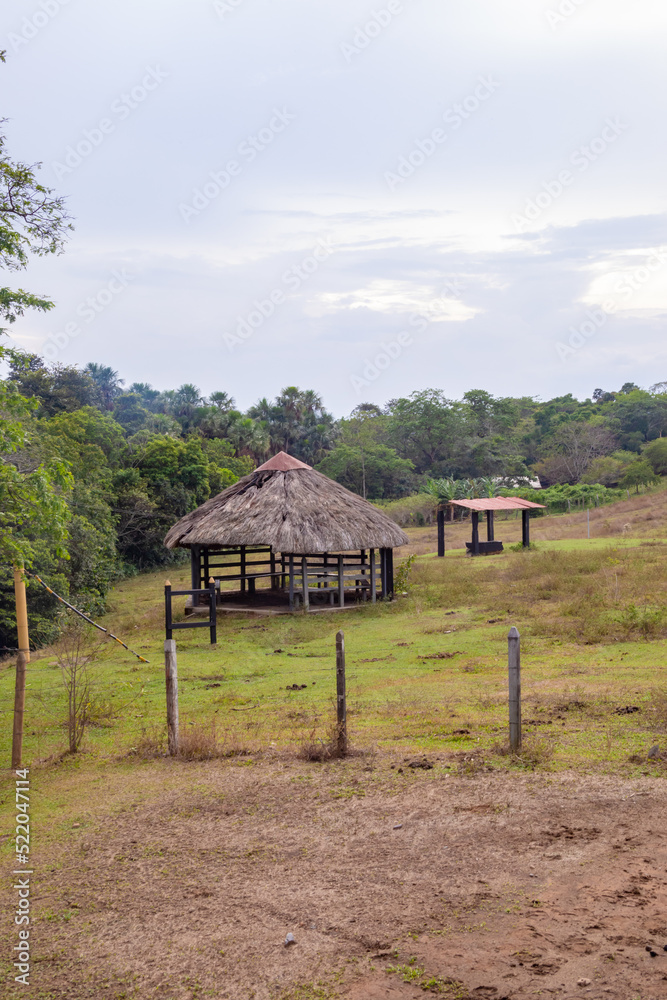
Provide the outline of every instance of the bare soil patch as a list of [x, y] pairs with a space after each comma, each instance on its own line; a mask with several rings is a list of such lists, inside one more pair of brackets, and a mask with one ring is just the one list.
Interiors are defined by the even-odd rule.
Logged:
[[[284, 759], [193, 763], [157, 761], [110, 775], [89, 813], [85, 774], [70, 776], [79, 786], [83, 811], [36, 842], [36, 870], [34, 995], [47, 1000], [90, 997], [177, 1000], [205, 997], [264, 1000], [368, 1000], [433, 996], [522, 1000], [535, 995], [616, 1000], [660, 1000], [667, 995], [667, 796], [662, 779], [484, 772], [461, 776], [455, 757], [429, 753], [430, 768], [413, 767], [395, 754], [311, 764]], [[24, 996], [24, 987], [10, 988], [3, 996]], [[284, 946], [289, 932], [297, 944]]]

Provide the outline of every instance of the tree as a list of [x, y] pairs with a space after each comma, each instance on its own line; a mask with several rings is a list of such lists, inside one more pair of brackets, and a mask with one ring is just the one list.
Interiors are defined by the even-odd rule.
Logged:
[[319, 460], [332, 445], [336, 435], [334, 417], [324, 409], [321, 397], [312, 390], [301, 390], [293, 385], [282, 390], [273, 403], [262, 397], [248, 412], [248, 417], [259, 422], [268, 434], [271, 450], [283, 450], [310, 464]]
[[394, 450], [384, 445], [367, 444], [363, 449], [345, 444], [338, 444], [315, 468], [357, 494], [375, 499], [385, 499], [398, 497], [408, 493], [413, 479], [413, 466], [411, 461], [400, 458]]
[[49, 541], [57, 555], [67, 555], [65, 547], [69, 512], [61, 491], [71, 486], [72, 478], [65, 463], [54, 460], [21, 471], [13, 461], [14, 454], [27, 446], [26, 421], [36, 405], [18, 393], [13, 386], [0, 382], [0, 561], [7, 564], [31, 565], [35, 554], [35, 540]]
[[619, 393], [613, 401], [605, 405], [602, 412], [609, 425], [616, 433], [623, 448], [639, 452], [643, 444], [653, 439], [667, 434], [667, 395], [663, 393], [652, 393], [636, 388], [629, 388], [629, 382], [627, 391]]
[[224, 413], [231, 411], [235, 408], [235, 400], [226, 391], [218, 391], [211, 394], [209, 398], [211, 404], [215, 406], [216, 409]]
[[86, 365], [84, 370], [91, 378], [97, 387], [99, 391], [104, 407], [108, 410], [113, 409], [114, 400], [120, 393], [124, 380], [119, 378], [119, 373], [110, 367], [91, 362]]
[[[31, 256], [39, 257], [61, 252], [68, 232], [71, 228], [62, 197], [53, 196], [53, 191], [38, 182], [35, 173], [40, 164], [29, 165], [10, 159], [7, 153], [5, 136], [0, 131], [0, 267], [10, 271], [25, 270]], [[18, 289], [0, 286], [0, 320], [11, 324], [29, 308], [47, 312], [54, 304], [50, 299]], [[0, 51], [0, 61], [5, 62], [5, 51]]]
[[127, 391], [140, 396], [143, 405], [151, 408], [161, 395], [159, 391], [155, 389], [148, 383], [135, 382], [130, 385]]
[[659, 479], [649, 462], [644, 459], [638, 459], [629, 465], [620, 484], [624, 488], [635, 487], [637, 493], [639, 493], [639, 487], [650, 485]]
[[36, 398], [40, 404], [40, 415], [52, 415], [62, 412], [71, 412], [85, 406], [93, 406], [99, 404], [100, 398], [99, 390], [88, 372], [81, 370], [75, 366], [56, 364], [47, 367], [41, 358], [36, 355], [9, 349], [6, 353], [9, 360], [9, 378], [23, 396]]
[[145, 427], [151, 414], [142, 404], [142, 398], [138, 393], [128, 392], [119, 394], [115, 399], [113, 409], [114, 419], [125, 429], [128, 434], [136, 434], [141, 428]]
[[460, 452], [460, 443], [464, 433], [464, 422], [460, 404], [454, 403], [445, 397], [441, 390], [428, 389], [412, 393], [409, 397], [392, 400], [388, 405], [390, 417], [388, 424], [388, 443], [394, 447], [400, 456], [413, 462], [417, 473], [430, 472], [438, 476], [455, 470]]
[[[373, 404], [360, 404], [353, 411], [349, 418], [341, 421], [339, 429], [340, 437], [339, 446], [350, 445], [358, 452], [359, 459], [361, 466], [361, 489], [356, 491], [365, 499], [367, 495], [367, 488], [365, 464], [366, 454], [375, 446], [379, 444], [378, 437], [379, 426], [382, 419], [381, 411]], [[372, 494], [377, 497], [388, 495], [386, 493], [378, 494]]]
[[580, 420], [569, 420], [559, 426], [552, 436], [550, 452], [545, 459], [535, 465], [535, 471], [547, 484], [559, 482], [564, 483], [576, 483], [586, 471], [594, 459], [612, 452], [614, 447], [614, 438], [611, 432], [602, 425]]
[[654, 472], [660, 475], [667, 475], [667, 438], [659, 438], [648, 444], [643, 453], [643, 458], [649, 462]]
[[610, 455], [599, 457], [593, 460], [580, 479], [580, 483], [593, 485], [598, 484], [608, 487], [617, 486], [622, 479], [629, 465], [637, 458], [633, 452], [617, 451]]

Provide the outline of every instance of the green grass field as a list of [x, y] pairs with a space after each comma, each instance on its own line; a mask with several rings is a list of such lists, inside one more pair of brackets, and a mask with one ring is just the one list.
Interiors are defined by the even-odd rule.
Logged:
[[[416, 556], [407, 592], [390, 605], [367, 606], [343, 613], [249, 618], [230, 616], [219, 618], [217, 647], [210, 647], [206, 629], [177, 632], [181, 728], [195, 757], [215, 744], [219, 753], [278, 751], [297, 754], [308, 742], [327, 739], [334, 721], [335, 632], [343, 628], [346, 640], [349, 732], [354, 745], [368, 751], [457, 753], [467, 766], [527, 766], [612, 771], [660, 770], [646, 761], [645, 752], [667, 726], [667, 678], [665, 674], [667, 548], [662, 537], [544, 540], [534, 549], [474, 560], [454, 549], [441, 561], [428, 554]], [[162, 589], [164, 573], [143, 575], [122, 583], [111, 593], [105, 624], [151, 662], [145, 665], [113, 643], [105, 643], [89, 664], [91, 691], [88, 727], [78, 759], [81, 767], [149, 755], [164, 750], [165, 714]], [[25, 761], [48, 767], [67, 750], [66, 702], [59, 664], [62, 647], [35, 654], [29, 668], [26, 708]], [[527, 749], [522, 763], [504, 755], [507, 725], [507, 632], [513, 624], [522, 635], [523, 709]], [[0, 753], [10, 760], [13, 668], [8, 663], [0, 675], [0, 703], [3, 714]], [[170, 574], [174, 586], [187, 586], [186, 567]], [[288, 690], [291, 684], [307, 685], [298, 691]]]

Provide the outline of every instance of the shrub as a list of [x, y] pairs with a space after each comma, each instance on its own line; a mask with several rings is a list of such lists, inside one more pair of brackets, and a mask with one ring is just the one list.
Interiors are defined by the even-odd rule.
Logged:
[[397, 594], [405, 593], [409, 587], [409, 579], [411, 570], [417, 555], [413, 554], [405, 559], [399, 566], [395, 575], [394, 588]]
[[614, 615], [614, 619], [619, 623], [624, 632], [628, 635], [639, 634], [644, 639], [654, 638], [661, 633], [665, 615], [665, 607], [646, 605], [639, 607], [633, 603]]

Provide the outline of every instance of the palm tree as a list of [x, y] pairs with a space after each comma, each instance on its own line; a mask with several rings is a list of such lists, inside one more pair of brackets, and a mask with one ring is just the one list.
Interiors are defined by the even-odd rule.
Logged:
[[257, 461], [263, 459], [269, 450], [270, 442], [268, 433], [262, 423], [251, 417], [245, 417], [238, 413], [237, 418], [228, 426], [226, 435], [238, 454], [250, 454]]
[[124, 384], [124, 380], [119, 378], [119, 373], [109, 366], [104, 366], [90, 361], [86, 366], [84, 370], [90, 377], [97, 387], [104, 405], [107, 410], [113, 409], [113, 401], [116, 396], [120, 394], [121, 388]]
[[226, 391], [218, 391], [211, 394], [209, 398], [211, 404], [216, 407], [217, 410], [226, 413], [235, 408], [235, 400]]
[[191, 383], [187, 383], [180, 386], [176, 391], [176, 398], [177, 404], [179, 403], [184, 405], [195, 406], [201, 405], [204, 401], [201, 395], [200, 389]]

